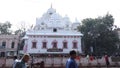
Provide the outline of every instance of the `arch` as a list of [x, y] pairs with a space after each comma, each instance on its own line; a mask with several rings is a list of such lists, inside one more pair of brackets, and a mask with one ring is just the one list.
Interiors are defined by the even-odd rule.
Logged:
[[63, 43], [63, 48], [67, 49], [68, 48], [68, 44], [67, 40], [64, 40]]
[[73, 39], [72, 45], [73, 43], [73, 48], [77, 49], [78, 47], [78, 41], [74, 40]]
[[55, 40], [52, 42], [53, 48], [57, 48], [57, 46], [58, 42]]
[[32, 47], [30, 48], [37, 48], [37, 40], [35, 39], [33, 40], [32, 41]]
[[45, 38], [42, 42], [42, 48], [47, 48], [47, 40]]

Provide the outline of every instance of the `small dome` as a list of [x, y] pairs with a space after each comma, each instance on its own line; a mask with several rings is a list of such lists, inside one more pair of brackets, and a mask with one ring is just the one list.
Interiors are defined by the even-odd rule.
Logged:
[[65, 21], [69, 21], [69, 17], [67, 16], [65, 16], [64, 19]]
[[51, 8], [48, 9], [47, 13], [51, 15], [54, 13], [56, 13], [56, 10], [51, 7]]

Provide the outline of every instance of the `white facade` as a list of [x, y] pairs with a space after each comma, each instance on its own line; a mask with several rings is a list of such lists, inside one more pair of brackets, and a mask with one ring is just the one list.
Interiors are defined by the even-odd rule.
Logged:
[[32, 54], [43, 54], [47, 53], [51, 54], [49, 53], [60, 54], [64, 54], [62, 53], [68, 54], [71, 49], [73, 49], [77, 51], [79, 51], [79, 53], [82, 53], [81, 42], [81, 38], [82, 34], [81, 33], [77, 31], [77, 26], [81, 25], [80, 24], [78, 21], [74, 22], [75, 23], [70, 22], [69, 18], [66, 16], [64, 17], [60, 16], [57, 12], [56, 14], [56, 10], [51, 7], [47, 12], [43, 14], [41, 18], [37, 18], [36, 21], [36, 25], [34, 27], [27, 31], [25, 37], [22, 39], [25, 39], [24, 53], [25, 52]]

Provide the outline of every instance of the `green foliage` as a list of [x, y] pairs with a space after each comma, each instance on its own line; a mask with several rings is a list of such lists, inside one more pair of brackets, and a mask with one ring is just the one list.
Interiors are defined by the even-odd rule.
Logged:
[[[16, 34], [14, 35], [19, 35], [19, 38], [23, 38], [25, 35], [25, 31], [21, 29], [16, 30], [14, 33]], [[19, 42], [19, 46], [18, 49], [21, 50], [22, 50], [24, 46], [24, 41], [26, 40], [21, 40], [21, 42]]]
[[19, 35], [20, 37], [24, 37], [25, 33], [25, 31], [21, 29], [16, 30], [14, 33], [16, 34], [14, 35]]
[[82, 25], [78, 27], [79, 31], [81, 31], [83, 34], [84, 35], [83, 38], [84, 43], [85, 47], [85, 53], [91, 53], [91, 51], [90, 47], [93, 47], [93, 53], [97, 55], [103, 54], [107, 52], [108, 54], [112, 54], [116, 49], [116, 43], [119, 41], [117, 33], [113, 30], [114, 19], [113, 19], [112, 15], [108, 14], [107, 14], [103, 17], [99, 17], [94, 19], [90, 18], [85, 19], [82, 21]]
[[6, 21], [8, 22], [2, 23], [0, 23], [0, 34], [11, 34], [12, 32], [10, 30], [11, 26], [10, 22]]

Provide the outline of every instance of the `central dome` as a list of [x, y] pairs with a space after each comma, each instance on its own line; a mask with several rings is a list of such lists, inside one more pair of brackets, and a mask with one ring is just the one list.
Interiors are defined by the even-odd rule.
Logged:
[[51, 8], [48, 9], [47, 13], [51, 15], [54, 13], [56, 13], [56, 10], [51, 7]]

